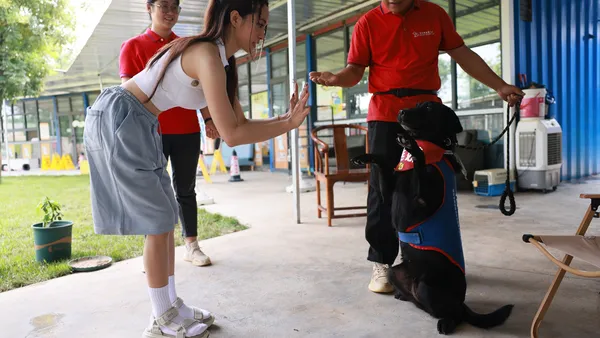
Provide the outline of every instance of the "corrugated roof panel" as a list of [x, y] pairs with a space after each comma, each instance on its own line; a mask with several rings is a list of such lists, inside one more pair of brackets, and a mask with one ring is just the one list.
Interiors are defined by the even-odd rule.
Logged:
[[[78, 92], [88, 90], [98, 90], [101, 75], [103, 85], [111, 85], [120, 83], [118, 71], [118, 57], [122, 42], [144, 31], [150, 23], [144, 0], [120, 0], [111, 2], [92, 35], [67, 72], [47, 79], [45, 95], [66, 92]], [[499, 31], [492, 30], [499, 22], [498, 0], [456, 0], [457, 21], [457, 26], [460, 33], [464, 35], [490, 30], [485, 35], [464, 39], [470, 44], [499, 38]], [[335, 17], [335, 21], [358, 14], [356, 7], [363, 6], [363, 12], [377, 5], [378, 1], [346, 0], [310, 0], [302, 1], [296, 0], [295, 4], [297, 28], [320, 21], [324, 21], [319, 25], [311, 25], [310, 32], [324, 26], [327, 18]], [[180, 36], [188, 36], [200, 32], [208, 0], [184, 0], [182, 4], [182, 11], [178, 22], [173, 31]], [[282, 39], [287, 35], [287, 3], [283, 0], [271, 0], [269, 27], [267, 34], [267, 43], [275, 38]], [[447, 0], [432, 0], [447, 10]]]

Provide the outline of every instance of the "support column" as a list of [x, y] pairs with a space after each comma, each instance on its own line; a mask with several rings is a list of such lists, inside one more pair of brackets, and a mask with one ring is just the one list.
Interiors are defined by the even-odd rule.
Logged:
[[[296, 74], [296, 33], [295, 28], [296, 24], [295, 9], [295, 0], [288, 0], [287, 3], [288, 25], [288, 37], [289, 77], [290, 93], [294, 93], [294, 85]], [[299, 193], [300, 187], [300, 170], [298, 150], [298, 129], [292, 129], [290, 138], [291, 150], [292, 173], [294, 204], [294, 212], [297, 224], [301, 223], [300, 214], [300, 197]]]
[[[266, 65], [266, 69], [268, 104], [268, 117], [271, 118], [274, 116], [273, 111], [272, 97], [271, 82], [272, 73], [271, 60], [271, 51], [270, 47], [265, 49]], [[275, 161], [274, 150], [275, 146], [274, 143], [274, 139], [269, 139], [269, 152], [270, 170], [271, 172], [275, 171]]]
[[[501, 23], [502, 73], [502, 77], [508, 84], [516, 84], [515, 56], [514, 54], [515, 48], [514, 44], [515, 38], [514, 34], [515, 30], [514, 24], [514, 17], [515, 13], [514, 6], [514, 1], [502, 1], [500, 5]], [[511, 140], [510, 158], [511, 168], [509, 168], [515, 172], [511, 172], [511, 176], [516, 174], [515, 139], [516, 124], [514, 122], [508, 133]], [[503, 125], [506, 129], [507, 111], [508, 105], [505, 101], [503, 104]], [[506, 160], [507, 158], [507, 145], [504, 141], [504, 167], [506, 170], [507, 166]], [[510, 114], [514, 113], [512, 108]]]
[[[314, 145], [310, 134], [317, 119], [317, 95], [316, 97], [317, 89], [316, 84], [307, 78], [308, 85], [309, 89], [309, 95], [310, 95], [308, 103], [310, 107], [310, 113], [308, 119], [308, 144], [309, 148], [308, 152], [309, 156], [310, 173], [314, 173]], [[306, 61], [307, 77], [309, 73], [316, 70], [316, 58], [314, 44], [314, 36], [308, 34], [305, 41], [306, 53]]]
[[[458, 81], [457, 76], [458, 78], [457, 69], [457, 64], [455, 60], [451, 58], [451, 85], [452, 105], [452, 109], [456, 111], [458, 108], [457, 81]], [[456, 30], [456, 0], [448, 0], [449, 14], [453, 22], [454, 26]]]
[[61, 133], [58, 115], [58, 104], [57, 97], [53, 95], [53, 117], [55, 126], [56, 136], [57, 142], [56, 151], [61, 157], [62, 155], [61, 134]]

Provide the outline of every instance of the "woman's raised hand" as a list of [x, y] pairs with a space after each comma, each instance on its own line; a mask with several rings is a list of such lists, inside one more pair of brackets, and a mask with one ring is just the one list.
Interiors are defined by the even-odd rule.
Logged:
[[307, 106], [307, 102], [309, 97], [308, 88], [308, 83], [305, 83], [303, 90], [300, 96], [298, 96], [298, 85], [296, 81], [294, 84], [294, 92], [290, 99], [290, 108], [288, 113], [286, 114], [293, 126], [295, 128], [299, 127], [303, 122], [309, 113], [311, 108]]

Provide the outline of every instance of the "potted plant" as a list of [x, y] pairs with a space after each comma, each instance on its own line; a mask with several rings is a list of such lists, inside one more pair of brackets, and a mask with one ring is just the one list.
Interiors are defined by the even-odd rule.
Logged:
[[71, 258], [72, 228], [73, 222], [64, 220], [60, 204], [46, 197], [37, 206], [38, 209], [44, 213], [43, 221], [32, 225], [34, 240], [34, 244], [36, 255], [36, 261], [41, 262], [52, 262]]

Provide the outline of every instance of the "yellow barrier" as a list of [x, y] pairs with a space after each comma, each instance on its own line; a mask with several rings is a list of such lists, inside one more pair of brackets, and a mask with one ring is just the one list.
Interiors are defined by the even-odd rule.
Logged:
[[80, 174], [85, 175], [85, 174], [89, 174], [89, 164], [87, 160], [81, 160], [79, 164], [80, 168]]
[[71, 156], [68, 154], [64, 154], [62, 157], [61, 162], [63, 170], [74, 170], [76, 169], [73, 163]]
[[44, 155], [43, 157], [42, 155], [41, 168], [42, 170], [46, 171], [51, 169], [52, 161], [51, 162], [51, 157], [48, 155]]
[[217, 170], [217, 165], [219, 166], [220, 172], [224, 173], [228, 173], [221, 153], [220, 149], [216, 149], [213, 154], [213, 159], [210, 172], [211, 174], [215, 174]]
[[204, 161], [204, 156], [201, 154], [199, 158], [198, 165], [202, 173], [204, 179], [208, 184], [212, 183], [207, 167]]
[[62, 161], [60, 155], [56, 153], [54, 153], [52, 157], [52, 160], [50, 170], [54, 170], [58, 171], [60, 170], [64, 170], [64, 166]]

